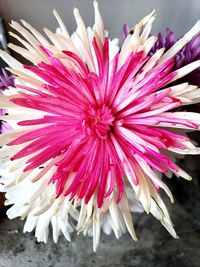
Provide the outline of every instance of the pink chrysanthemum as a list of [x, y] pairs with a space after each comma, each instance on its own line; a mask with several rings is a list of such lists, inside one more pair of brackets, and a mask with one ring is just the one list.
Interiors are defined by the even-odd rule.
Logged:
[[173, 111], [180, 106], [196, 102], [200, 94], [196, 87], [186, 83], [173, 86], [168, 85], [173, 81], [183, 76], [200, 66], [199, 60], [173, 72], [173, 57], [200, 30], [200, 21], [181, 39], [165, 53], [163, 48], [158, 50], [151, 58], [147, 55], [158, 38], [149, 35], [154, 17], [154, 11], [138, 23], [128, 35], [119, 51], [106, 34], [96, 1], [94, 1], [95, 23], [93, 29], [87, 29], [77, 9], [73, 11], [77, 24], [77, 30], [71, 37], [58, 14], [54, 11], [62, 32], [55, 34], [47, 29], [44, 29], [51, 43], [26, 22], [22, 21], [23, 26], [13, 21], [11, 26], [21, 34], [24, 39], [15, 34], [11, 34], [23, 44], [24, 48], [10, 44], [11, 48], [31, 61], [34, 65], [23, 65], [1, 50], [0, 54], [11, 67], [10, 71], [16, 75], [18, 82], [16, 95], [2, 97], [1, 106], [15, 112], [3, 119], [18, 121], [18, 129], [1, 136], [1, 145], [7, 145], [1, 153], [4, 158], [11, 157], [7, 168], [16, 175], [2, 178], [3, 190], [6, 191], [7, 204], [14, 204], [7, 213], [10, 218], [20, 216], [27, 219], [24, 231], [32, 231], [36, 226], [36, 235], [39, 241], [46, 241], [48, 236], [48, 226], [51, 221], [53, 228], [53, 237], [56, 242], [60, 231], [70, 240], [69, 234], [72, 230], [71, 220], [77, 221], [76, 231], [93, 235], [93, 245], [95, 251], [99, 242], [101, 226], [108, 234], [112, 228], [118, 238], [127, 228], [133, 238], [136, 239], [130, 212], [134, 210], [132, 201], [137, 197], [147, 213], [152, 213], [176, 239], [177, 237], [166, 208], [158, 193], [163, 188], [173, 203], [173, 197], [169, 189], [161, 179], [158, 173], [166, 174], [170, 171], [188, 180], [192, 178], [176, 165], [171, 159], [170, 153], [187, 154], [196, 154], [200, 152], [184, 133], [184, 129], [198, 130], [200, 122], [200, 114]]

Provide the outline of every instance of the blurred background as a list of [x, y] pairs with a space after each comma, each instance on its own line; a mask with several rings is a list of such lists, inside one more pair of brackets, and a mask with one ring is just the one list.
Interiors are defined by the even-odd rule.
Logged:
[[[186, 31], [192, 27], [192, 26], [200, 16], [200, 0], [140, 0], [98, 0], [104, 22], [112, 37], [119, 37], [121, 34], [121, 30], [124, 23], [128, 23], [130, 26], [135, 24], [139, 20], [156, 8], [157, 18], [154, 24], [153, 30], [154, 34], [160, 31], [164, 31], [168, 27], [174, 31], [179, 36], [183, 35]], [[12, 20], [19, 20], [23, 18], [29, 22], [40, 31], [46, 26], [52, 30], [53, 30], [57, 27], [57, 23], [52, 14], [54, 8], [58, 11], [68, 28], [69, 32], [73, 32], [76, 27], [72, 11], [74, 7], [79, 8], [85, 21], [86, 25], [93, 25], [94, 19], [92, 0], [15, 0], [0, 0], [0, 17], [3, 17], [7, 25]]]
[[[134, 219], [136, 231], [139, 238], [139, 242], [135, 243], [127, 233], [118, 241], [112, 234], [109, 238], [102, 233], [100, 247], [95, 255], [92, 250], [92, 241], [89, 237], [83, 238], [82, 236], [72, 235], [72, 242], [68, 243], [62, 236], [56, 246], [50, 237], [47, 245], [36, 242], [34, 234], [22, 234], [23, 224], [20, 220], [8, 220], [4, 211], [0, 213], [0, 267], [85, 267], [127, 267], [131, 266], [146, 267], [200, 267], [200, 187], [199, 183], [200, 169], [200, 156], [187, 156], [178, 163], [194, 177], [190, 183], [175, 177], [171, 180], [165, 179], [175, 197], [175, 204], [171, 205], [167, 198], [163, 195], [180, 239], [175, 241], [162, 226], [159, 222], [145, 214], [135, 214]], [[118, 37], [122, 40], [122, 25], [127, 22], [131, 27], [155, 8], [157, 16], [153, 29], [153, 33], [164, 32], [167, 27], [171, 29], [179, 37], [189, 30], [200, 17], [200, 0], [98, 0], [104, 23], [112, 38]], [[58, 25], [52, 14], [54, 7], [59, 13], [71, 34], [76, 28], [72, 10], [74, 6], [79, 8], [86, 25], [93, 25], [94, 19], [92, 0], [0, 0], [0, 16], [4, 19], [6, 31], [10, 30], [8, 23], [13, 20], [25, 19], [41, 32], [45, 26], [54, 31]], [[199, 133], [193, 137], [199, 140]]]

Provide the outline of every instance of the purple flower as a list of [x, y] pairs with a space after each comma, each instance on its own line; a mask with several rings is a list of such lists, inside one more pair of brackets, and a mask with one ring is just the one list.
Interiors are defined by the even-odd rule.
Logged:
[[[175, 61], [174, 70], [178, 69], [188, 64], [200, 59], [200, 35], [198, 32], [198, 34], [194, 36], [190, 42], [182, 49], [180, 51], [176, 56], [175, 54], [174, 61]], [[170, 29], [166, 29], [165, 36], [160, 33], [158, 35], [158, 39], [154, 46], [150, 52], [150, 55], [154, 54], [158, 49], [165, 47], [166, 51], [170, 49], [178, 40], [175, 35]], [[200, 68], [198, 68], [177, 82], [187, 82], [194, 85], [200, 85]]]
[[0, 76], [0, 90], [4, 90], [10, 86], [13, 86], [14, 88], [14, 78], [13, 76], [8, 74], [8, 72], [4, 69], [2, 67], [2, 74]]
[[169, 50], [177, 41], [177, 39], [174, 34], [171, 30], [167, 28], [165, 34], [165, 36], [164, 36], [160, 33], [159, 32], [157, 41], [151, 50], [149, 54], [152, 55], [159, 49], [165, 47], [166, 50]]
[[[8, 72], [4, 69], [2, 67], [2, 75], [0, 75], [0, 89], [0, 93], [2, 93], [1, 91], [2, 91], [9, 87], [9, 86], [13, 86], [14, 88], [14, 78], [13, 76], [8, 74]], [[1, 120], [0, 121], [0, 134], [5, 132], [10, 129], [11, 129], [11, 128], [8, 123]], [[0, 109], [0, 115], [4, 115], [6, 114], [6, 110], [2, 109]]]
[[122, 33], [124, 38], [126, 38], [130, 31], [130, 29], [128, 25], [126, 24], [124, 24]]
[[[173, 68], [175, 70], [180, 68], [188, 64], [200, 59], [200, 35], [198, 32], [198, 34], [194, 36], [192, 40], [182, 49], [174, 57], [174, 62], [175, 64]], [[158, 39], [157, 41], [151, 50], [149, 54], [151, 56], [159, 49], [164, 47], [166, 51], [170, 49], [178, 40], [174, 33], [169, 29], [167, 28], [164, 34], [159, 33], [158, 35]], [[179, 80], [178, 83], [184, 82], [188, 82], [189, 84], [196, 85], [200, 86], [200, 68], [195, 69], [195, 70]], [[129, 33], [130, 29], [128, 25], [126, 23], [123, 27], [123, 35], [126, 39], [126, 37]]]

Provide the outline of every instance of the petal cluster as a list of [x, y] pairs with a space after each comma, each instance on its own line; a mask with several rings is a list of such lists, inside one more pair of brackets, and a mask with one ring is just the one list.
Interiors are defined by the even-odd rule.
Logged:
[[141, 211], [141, 205], [147, 213], [152, 213], [176, 239], [177, 236], [166, 207], [159, 194], [159, 190], [164, 190], [173, 203], [173, 197], [169, 189], [160, 177], [159, 173], [167, 174], [171, 172], [188, 180], [192, 178], [177, 165], [171, 158], [171, 153], [186, 154], [198, 154], [200, 150], [195, 146], [185, 134], [185, 130], [198, 130], [200, 123], [200, 117], [197, 113], [176, 111], [181, 105], [196, 102], [199, 97], [198, 88], [187, 83], [178, 84], [174, 86], [170, 84], [200, 66], [200, 59], [174, 71], [174, 57], [200, 30], [199, 21], [188, 33], [166, 52], [164, 48], [158, 49], [151, 57], [149, 53], [157, 40], [156, 36], [150, 36], [151, 26], [154, 19], [154, 11], [138, 23], [127, 36], [120, 50], [116, 45], [116, 41], [108, 38], [96, 1], [94, 1], [95, 21], [93, 28], [86, 28], [78, 9], [73, 10], [78, 29], [70, 36], [58, 13], [54, 11], [61, 32], [54, 33], [45, 28], [44, 31], [50, 40], [46, 39], [27, 22], [22, 21], [22, 25], [13, 21], [11, 25], [21, 36], [11, 33], [24, 47], [11, 44], [10, 48], [21, 54], [33, 64], [24, 65], [2, 51], [0, 55], [10, 66], [10, 70], [17, 78], [15, 95], [4, 95], [0, 101], [2, 108], [7, 108], [11, 113], [2, 119], [17, 122], [17, 128], [1, 136], [0, 143], [5, 146], [0, 153], [5, 162], [1, 181], [2, 190], [6, 192], [7, 204], [14, 204], [8, 211], [8, 217], [13, 218], [19, 216], [27, 219], [24, 230], [31, 231], [36, 227], [36, 236], [39, 241], [47, 241], [49, 223], [53, 225], [53, 237], [56, 242], [61, 231], [68, 241], [74, 224], [76, 230], [93, 236], [93, 247], [95, 251], [99, 243], [101, 227], [108, 234], [113, 230], [117, 238], [127, 229], [133, 238], [137, 239], [133, 225], [131, 211]]
[[[179, 69], [180, 68], [192, 62], [200, 59], [200, 52], [199, 48], [200, 42], [200, 34], [198, 33], [174, 56], [174, 65], [173, 70]], [[169, 50], [178, 40], [179, 39], [175, 36], [174, 32], [167, 28], [165, 32], [165, 34], [159, 33], [157, 37], [157, 40], [151, 49], [149, 53], [150, 57], [151, 56], [157, 51], [162, 48], [165, 48], [165, 51]], [[183, 77], [179, 83], [182, 82], [187, 82], [193, 85], [195, 85], [199, 86], [200, 82], [200, 68], [198, 68], [193, 71], [187, 75]], [[126, 38], [130, 31], [129, 25], [125, 24], [124, 23], [123, 30], [123, 34], [124, 38]]]
[[[199, 47], [200, 43], [200, 35], [198, 32], [187, 45], [181, 49], [177, 55], [175, 55], [174, 60], [175, 62], [174, 69], [178, 69], [192, 62], [200, 59], [200, 51]], [[157, 51], [159, 49], [164, 47], [167, 51], [169, 49], [178, 41], [174, 33], [169, 29], [167, 29], [165, 35], [162, 35], [160, 32], [158, 35], [158, 39], [154, 46], [150, 52], [151, 55]], [[183, 77], [181, 81], [183, 82], [185, 81], [190, 83], [191, 84], [200, 86], [200, 68], [195, 69], [195, 70], [184, 77]]]

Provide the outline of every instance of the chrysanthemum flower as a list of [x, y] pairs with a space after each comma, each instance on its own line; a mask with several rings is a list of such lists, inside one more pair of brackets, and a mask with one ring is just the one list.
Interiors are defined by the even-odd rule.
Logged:
[[14, 204], [8, 211], [8, 217], [13, 218], [19, 216], [23, 219], [27, 217], [24, 231], [31, 231], [35, 228], [38, 241], [47, 241], [49, 223], [53, 226], [53, 237], [56, 242], [61, 231], [68, 240], [76, 222], [75, 229], [79, 232], [93, 235], [93, 247], [95, 251], [99, 243], [101, 227], [108, 234], [113, 230], [117, 238], [127, 229], [133, 238], [137, 240], [133, 225], [131, 213], [138, 205], [135, 201], [135, 195], [147, 213], [153, 214], [176, 239], [177, 236], [165, 205], [160, 196], [159, 191], [164, 190], [173, 202], [173, 197], [168, 187], [160, 178], [157, 172], [167, 174], [170, 170], [176, 175], [191, 181], [190, 176], [173, 162], [168, 155], [169, 153], [188, 154], [198, 154], [200, 150], [184, 134], [185, 129], [198, 130], [200, 123], [200, 115], [189, 112], [177, 112], [173, 110], [186, 104], [195, 102], [199, 95], [197, 87], [185, 83], [170, 87], [170, 83], [180, 78], [200, 66], [200, 59], [173, 72], [174, 57], [200, 30], [200, 21], [165, 53], [162, 47], [151, 57], [147, 55], [157, 40], [155, 36], [149, 37], [154, 16], [154, 11], [139, 22], [130, 32], [120, 50], [108, 39], [98, 8], [98, 4], [94, 0], [95, 23], [92, 29], [87, 29], [77, 9], [73, 9], [78, 29], [70, 36], [59, 15], [54, 11], [62, 33], [54, 33], [45, 28], [44, 31], [50, 40], [47, 40], [25, 21], [21, 21], [23, 26], [13, 21], [11, 25], [22, 37], [11, 33], [24, 47], [11, 44], [10, 48], [21, 54], [35, 65], [24, 65], [2, 51], [0, 55], [11, 66], [10, 71], [16, 75], [19, 82], [16, 95], [1, 97], [1, 108], [7, 108], [12, 114], [3, 119], [18, 121], [18, 129], [1, 136], [1, 145], [6, 145], [1, 152], [2, 157], [11, 159], [7, 164], [11, 177], [5, 171], [1, 183], [6, 195], [8, 205]]

